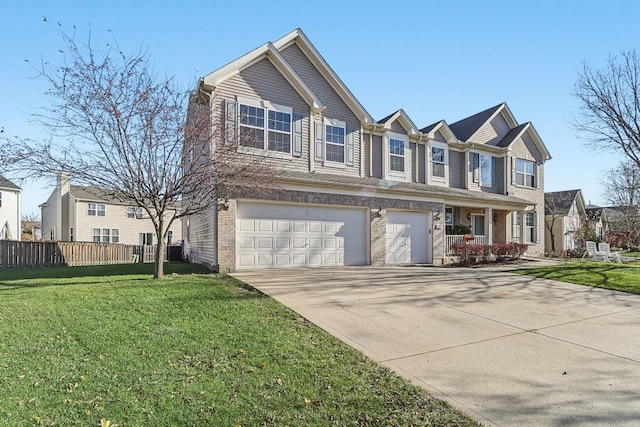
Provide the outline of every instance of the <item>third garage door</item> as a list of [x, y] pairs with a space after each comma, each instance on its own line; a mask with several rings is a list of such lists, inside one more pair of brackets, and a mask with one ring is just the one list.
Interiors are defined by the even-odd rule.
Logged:
[[386, 218], [386, 264], [405, 264], [428, 263], [432, 261], [430, 250], [429, 240], [431, 236], [429, 233], [429, 221], [428, 214], [423, 212], [395, 211], [387, 211]]

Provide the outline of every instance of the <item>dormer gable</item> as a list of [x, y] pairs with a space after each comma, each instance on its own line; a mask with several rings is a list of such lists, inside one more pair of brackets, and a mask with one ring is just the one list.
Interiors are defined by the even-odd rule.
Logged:
[[419, 130], [421, 133], [426, 134], [429, 139], [442, 140], [448, 143], [453, 143], [458, 142], [458, 140], [451, 129], [448, 125], [445, 120], [441, 120], [437, 122], [425, 127]]
[[420, 131], [414, 123], [409, 117], [403, 109], [400, 109], [395, 112], [378, 121], [382, 126], [385, 130], [398, 130], [398, 125], [405, 131], [407, 135], [412, 136], [416, 136], [420, 134]]

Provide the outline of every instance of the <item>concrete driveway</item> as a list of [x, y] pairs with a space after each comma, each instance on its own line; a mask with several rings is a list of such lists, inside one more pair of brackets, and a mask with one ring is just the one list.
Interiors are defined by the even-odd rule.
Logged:
[[493, 269], [465, 269], [422, 267], [346, 267], [338, 269], [295, 269], [234, 273], [236, 277], [278, 300], [353, 347], [426, 389], [435, 397], [441, 398], [487, 425], [583, 426], [588, 425], [617, 426], [640, 426], [640, 296], [527, 277]]

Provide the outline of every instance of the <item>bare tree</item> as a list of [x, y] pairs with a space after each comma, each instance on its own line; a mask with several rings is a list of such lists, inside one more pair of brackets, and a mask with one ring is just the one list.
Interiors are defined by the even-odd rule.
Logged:
[[632, 230], [637, 233], [640, 229], [640, 168], [630, 161], [626, 161], [620, 163], [617, 167], [608, 171], [601, 183], [605, 189], [603, 196], [611, 206], [617, 217], [613, 223], [615, 230], [625, 229]]
[[38, 118], [50, 135], [51, 139], [41, 142], [17, 138], [8, 140], [3, 149], [11, 160], [10, 170], [24, 178], [52, 177], [64, 170], [79, 184], [98, 187], [113, 198], [142, 207], [153, 224], [158, 241], [154, 274], [154, 278], [164, 278], [163, 262], [168, 232], [173, 222], [183, 217], [203, 212], [218, 205], [218, 200], [236, 187], [269, 188], [272, 181], [269, 169], [262, 166], [259, 158], [238, 155], [236, 138], [221, 138], [213, 129], [223, 128], [212, 123], [211, 107], [207, 99], [182, 88], [173, 77], [159, 77], [154, 71], [147, 52], [143, 50], [130, 54], [123, 53], [115, 42], [103, 49], [96, 48], [89, 37], [87, 44], [76, 43], [75, 36], [60, 31], [65, 48], [62, 66], [56, 66], [45, 63], [38, 67], [41, 77], [47, 81], [52, 104]]
[[580, 69], [579, 76], [574, 89], [575, 96], [580, 100], [580, 112], [573, 122], [576, 129], [588, 138], [592, 147], [601, 150], [614, 150], [622, 153], [640, 168], [640, 61], [634, 49], [609, 58], [605, 67], [601, 69], [595, 69], [585, 62]]
[[551, 240], [551, 251], [554, 255], [556, 252], [555, 237], [556, 225], [558, 220], [563, 221], [576, 197], [576, 192], [572, 191], [560, 191], [556, 192], [545, 193], [545, 227], [549, 232]]

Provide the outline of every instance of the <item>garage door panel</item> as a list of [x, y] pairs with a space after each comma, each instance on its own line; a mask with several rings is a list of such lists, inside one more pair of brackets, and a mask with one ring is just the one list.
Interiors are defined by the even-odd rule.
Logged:
[[287, 205], [241, 202], [237, 206], [237, 268], [257, 268], [299, 266], [345, 265], [362, 265], [366, 263], [367, 231], [366, 211], [362, 209], [336, 208], [301, 205]]
[[387, 254], [386, 259], [387, 263], [393, 264], [426, 263], [431, 259], [428, 242], [429, 237], [429, 224], [428, 215], [424, 212], [389, 211], [386, 216], [387, 220], [386, 231], [386, 246]]

